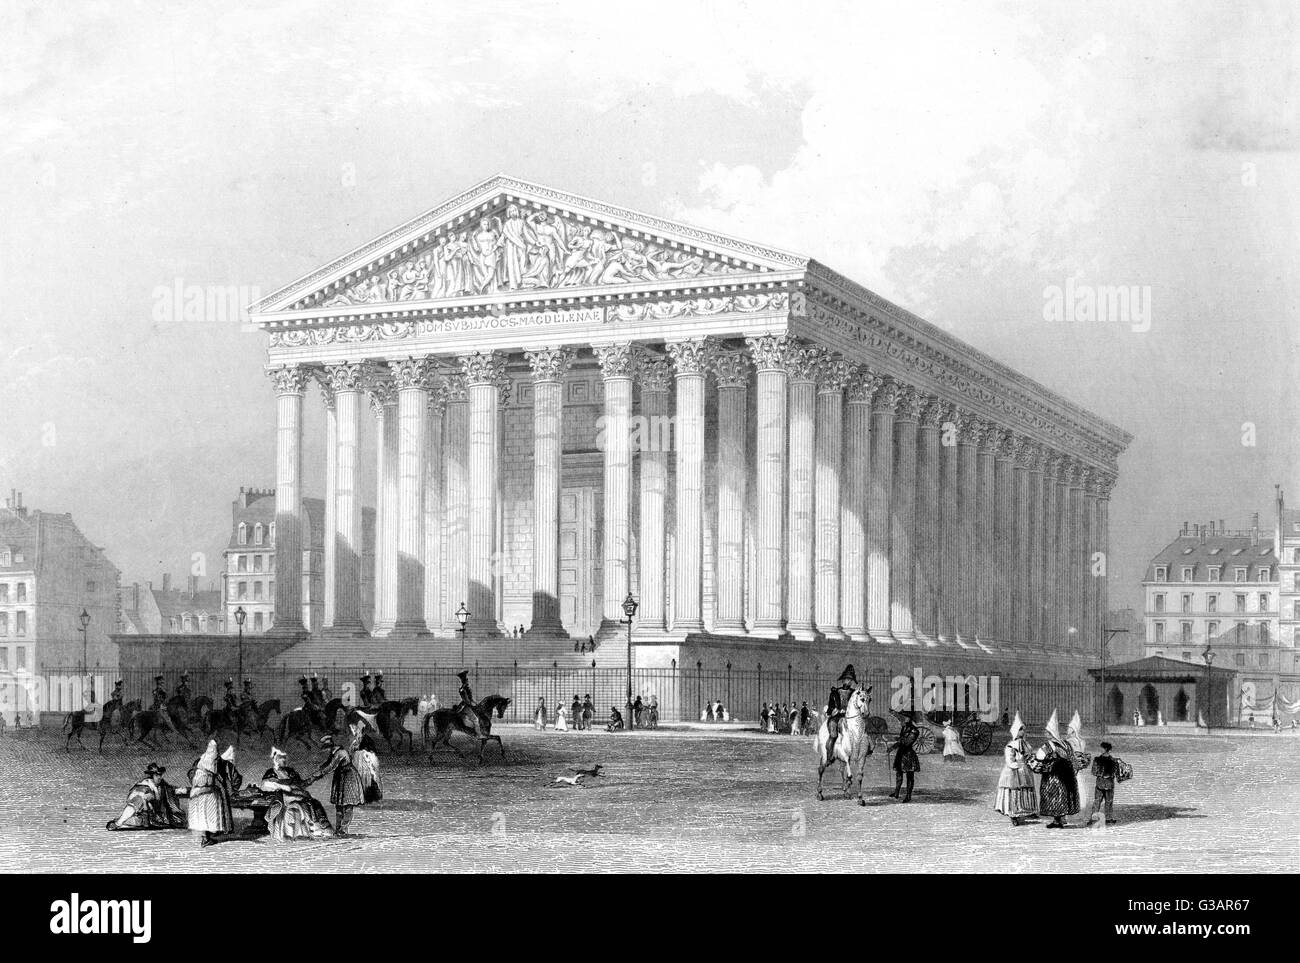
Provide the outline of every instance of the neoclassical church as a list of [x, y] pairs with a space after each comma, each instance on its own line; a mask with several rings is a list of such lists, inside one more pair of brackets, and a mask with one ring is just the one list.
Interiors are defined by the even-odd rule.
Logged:
[[[803, 665], [912, 649], [942, 672], [1024, 664], [1082, 671], [1095, 660], [1107, 599], [1108, 501], [1129, 434], [812, 259], [507, 177], [495, 176], [261, 299], [249, 313], [269, 337], [268, 371], [277, 399], [278, 434], [275, 518], [284, 565], [301, 558], [304, 493], [324, 495], [324, 605], [319, 632], [281, 615], [273, 632], [302, 634], [303, 653], [326, 645], [448, 662], [464, 610], [466, 651], [550, 663], [590, 636], [611, 665], [626, 658], [625, 599], [638, 603], [631, 626], [634, 662], [647, 667], [745, 658]], [[324, 477], [303, 478], [303, 404], [325, 406]], [[277, 613], [301, 613], [302, 574], [281, 570], [275, 584]], [[363, 504], [374, 507], [374, 591], [362, 594]], [[377, 482], [363, 491], [363, 459], [374, 459]]]

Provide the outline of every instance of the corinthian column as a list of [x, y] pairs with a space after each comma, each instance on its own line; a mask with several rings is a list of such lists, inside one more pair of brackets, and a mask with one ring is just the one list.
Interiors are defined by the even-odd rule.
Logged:
[[937, 611], [939, 641], [944, 644], [959, 645], [958, 626], [960, 622], [961, 519], [959, 498], [960, 456], [959, 414], [952, 405], [944, 405], [942, 409], [939, 442], [939, 522], [938, 545], [939, 587], [936, 607]]
[[980, 481], [980, 448], [984, 433], [984, 423], [965, 412], [958, 412], [955, 416], [959, 435], [958, 456], [958, 515], [960, 519], [959, 558], [959, 592], [960, 604], [957, 610], [957, 629], [959, 646], [968, 648], [980, 645], [982, 624], [981, 620], [984, 552], [980, 541], [981, 528]]
[[1097, 593], [1096, 607], [1097, 611], [1097, 632], [1099, 636], [1109, 625], [1109, 594], [1108, 589], [1110, 577], [1109, 542], [1109, 499], [1115, 483], [1115, 476], [1111, 474], [1099, 475], [1095, 510], [1094, 535], [1095, 550], [1101, 553], [1105, 566], [1104, 574], [1096, 579]]
[[1044, 449], [1043, 468], [1042, 510], [1038, 522], [1042, 535], [1042, 585], [1040, 597], [1040, 606], [1036, 611], [1040, 644], [1044, 650], [1050, 653], [1059, 646], [1057, 631], [1057, 605], [1058, 561], [1057, 538], [1059, 505], [1057, 495], [1057, 479], [1060, 457]]
[[479, 352], [459, 355], [469, 401], [469, 599], [467, 603], [471, 616], [467, 631], [469, 636], [478, 638], [499, 637], [501, 633], [497, 621], [496, 580], [499, 406], [506, 358], [498, 352]]
[[894, 433], [895, 409], [900, 397], [899, 386], [891, 381], [883, 381], [874, 395], [870, 437], [871, 445], [867, 541], [868, 553], [868, 632], [877, 643], [891, 644], [897, 641], [890, 631], [891, 580], [894, 575], [891, 552], [891, 522], [894, 464]]
[[994, 595], [991, 629], [992, 638], [1003, 645], [1011, 645], [1012, 639], [1015, 551], [1015, 437], [1011, 431], [999, 428], [995, 454], [994, 481], [993, 589]]
[[533, 555], [532, 619], [527, 637], [569, 638], [561, 620], [559, 598], [559, 527], [562, 478], [562, 446], [563, 380], [573, 361], [573, 352], [566, 348], [544, 348], [524, 352], [533, 372], [534, 396]]
[[922, 408], [917, 437], [916, 464], [915, 555], [913, 597], [914, 601], [914, 624], [917, 636], [928, 645], [937, 645], [940, 634], [938, 608], [940, 593], [940, 571], [939, 544], [941, 513], [939, 501], [940, 493], [940, 429], [942, 418], [942, 404], [936, 399], [928, 399]]
[[334, 392], [323, 369], [317, 368], [313, 374], [321, 391], [325, 415], [325, 460], [326, 464], [322, 543], [323, 553], [323, 571], [322, 575], [323, 601], [321, 628], [324, 632], [333, 627], [335, 615], [335, 559], [337, 531], [335, 517], [338, 428]]
[[844, 391], [855, 369], [843, 360], [827, 357], [820, 368], [817, 399], [815, 533], [814, 581], [813, 590], [815, 620], [818, 631], [828, 639], [841, 640], [846, 638], [841, 622], [841, 528], [842, 524], [841, 485], [843, 462], [843, 433]]
[[275, 517], [277, 566], [274, 629], [278, 633], [300, 633], [304, 631], [302, 611], [302, 500], [301, 485], [302, 463], [302, 402], [308, 376], [307, 368], [295, 365], [269, 370], [277, 396], [277, 441]]
[[360, 496], [360, 469], [361, 395], [368, 368], [360, 362], [326, 366], [325, 372], [335, 400], [337, 444], [335, 458], [335, 549], [325, 577], [334, 583], [334, 617], [330, 634], [339, 637], [357, 637], [366, 635], [361, 615], [361, 583], [363, 550], [362, 511]]
[[718, 447], [717, 486], [718, 536], [716, 585], [717, 603], [713, 632], [720, 635], [743, 635], [746, 631], [744, 616], [744, 531], [747, 473], [747, 397], [750, 365], [747, 357], [741, 352], [725, 352], [714, 356], [713, 366], [718, 388]]
[[1083, 653], [1094, 656], [1098, 653], [1099, 639], [1098, 602], [1100, 577], [1094, 569], [1094, 556], [1097, 551], [1095, 528], [1099, 487], [1099, 474], [1096, 469], [1089, 468], [1085, 476], [1083, 494], [1081, 525], [1082, 604], [1081, 617], [1081, 632], [1077, 639], [1078, 647]]
[[788, 342], [784, 336], [765, 335], [746, 340], [756, 366], [757, 431], [756, 436], [756, 586], [754, 634], [775, 639], [785, 628], [784, 581], [784, 534], [786, 465], [787, 409], [788, 397], [785, 358]]
[[592, 346], [602, 371], [604, 396], [603, 430], [604, 468], [603, 539], [604, 545], [602, 614], [604, 626], [618, 623], [623, 617], [621, 605], [629, 590], [631, 457], [630, 448], [632, 388], [636, 354], [630, 341]]
[[1029, 578], [1028, 570], [1031, 557], [1030, 528], [1031, 515], [1030, 496], [1030, 463], [1032, 459], [1033, 445], [1028, 439], [1018, 436], [1013, 439], [1013, 506], [1010, 531], [1012, 564], [1008, 571], [1010, 620], [1008, 638], [1015, 646], [1028, 648], [1030, 642], [1028, 628]]
[[1071, 493], [1075, 466], [1072, 459], [1062, 455], [1058, 463], [1057, 482], [1056, 544], [1057, 550], [1055, 589], [1055, 646], [1060, 651], [1066, 651], [1071, 647], [1072, 629], [1076, 626], [1071, 614], [1070, 601], [1073, 594], [1073, 568], [1071, 551], [1072, 497]]
[[447, 596], [442, 614], [443, 625], [456, 628], [454, 613], [463, 602], [472, 615], [476, 614], [468, 605], [470, 597], [470, 464], [469, 460], [470, 428], [469, 397], [463, 374], [456, 372], [444, 382], [445, 413], [444, 417], [445, 499], [447, 541]]
[[841, 624], [844, 634], [854, 642], [868, 641], [866, 613], [867, 546], [866, 542], [869, 492], [871, 400], [880, 379], [859, 365], [854, 368], [847, 384], [847, 412], [845, 417], [843, 502], [841, 516]]
[[818, 348], [803, 345], [791, 346], [787, 356], [789, 415], [787, 552], [786, 604], [788, 633], [796, 639], [807, 641], [816, 638], [812, 598], [813, 574], [815, 420], [817, 374], [824, 355]]
[[425, 445], [426, 456], [423, 495], [423, 505], [425, 540], [424, 559], [424, 610], [427, 629], [432, 632], [442, 629], [447, 615], [442, 599], [444, 570], [443, 561], [444, 488], [444, 460], [443, 445], [446, 396], [446, 381], [429, 393]]
[[376, 455], [375, 590], [372, 635], [385, 637], [391, 633], [396, 623], [398, 534], [397, 515], [398, 486], [397, 467], [397, 415], [396, 390], [389, 376], [376, 368], [367, 386], [372, 410], [376, 418]]
[[1028, 506], [1025, 520], [1028, 530], [1028, 556], [1025, 574], [1028, 590], [1024, 614], [1023, 635], [1027, 643], [1036, 650], [1043, 651], [1043, 638], [1041, 633], [1045, 566], [1045, 547], [1043, 517], [1044, 509], [1044, 453], [1039, 445], [1031, 445], [1027, 455], [1028, 479]]
[[1069, 629], [1066, 638], [1069, 650], [1079, 649], [1083, 627], [1084, 580], [1086, 576], [1084, 561], [1084, 497], [1083, 492], [1088, 470], [1081, 464], [1076, 464], [1069, 476], [1069, 495], [1067, 515], [1068, 529], [1068, 553], [1069, 564], [1068, 601]]
[[430, 390], [433, 378], [433, 367], [427, 358], [410, 358], [388, 363], [397, 396], [396, 414], [397, 454], [396, 464], [397, 492], [393, 514], [396, 528], [396, 548], [394, 589], [395, 601], [395, 617], [394, 634], [409, 635], [428, 634], [425, 619], [425, 517], [423, 497], [426, 478], [426, 431]]
[[642, 357], [635, 371], [640, 385], [640, 413], [645, 422], [640, 453], [640, 514], [639, 565], [640, 607], [634, 633], [645, 636], [661, 635], [667, 631], [666, 612], [666, 533], [665, 510], [668, 488], [668, 453], [665, 443], [673, 434], [668, 430], [669, 398], [672, 370], [668, 362], [659, 357]]
[[704, 477], [704, 422], [705, 378], [712, 348], [706, 338], [686, 341], [669, 342], [666, 346], [675, 367], [677, 444], [674, 609], [673, 632], [678, 633], [702, 632], [704, 628], [702, 600]]
[[977, 499], [977, 567], [979, 586], [977, 625], [977, 638], [982, 647], [991, 648], [994, 641], [997, 592], [996, 566], [998, 557], [995, 550], [997, 532], [995, 528], [996, 507], [995, 494], [995, 456], [1004, 439], [1004, 433], [987, 425], [981, 432], [977, 463], [978, 486]]
[[895, 460], [890, 525], [890, 630], [895, 639], [905, 644], [917, 644], [914, 621], [914, 560], [917, 482], [917, 430], [924, 399], [916, 389], [908, 386], [902, 389], [896, 410], [895, 431]]

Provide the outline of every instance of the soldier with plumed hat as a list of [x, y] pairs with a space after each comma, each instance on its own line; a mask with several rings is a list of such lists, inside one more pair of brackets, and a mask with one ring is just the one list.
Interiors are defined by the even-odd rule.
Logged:
[[827, 720], [828, 738], [826, 749], [826, 758], [833, 758], [834, 747], [840, 731], [840, 720], [844, 717], [850, 698], [857, 687], [856, 670], [851, 662], [845, 668], [830, 690], [827, 701]]

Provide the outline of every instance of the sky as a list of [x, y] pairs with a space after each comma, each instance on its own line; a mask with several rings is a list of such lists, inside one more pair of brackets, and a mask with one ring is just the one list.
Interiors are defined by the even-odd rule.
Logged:
[[[1242, 528], [1257, 510], [1268, 526], [1276, 483], [1300, 497], [1295, 386], [1300, 371], [1297, 205], [1300, 200], [1300, 14], [1286, 3], [828, 4], [662, 2], [648, 7], [593, 3], [201, 2], [182, 4], [111, 2], [4, 4], [0, 20], [0, 489], [21, 488], [26, 506], [70, 513], [133, 582], [194, 573], [215, 581], [238, 487], [274, 484], [274, 397], [264, 374], [265, 338], [219, 310], [194, 319], [161, 308], [176, 285], [263, 295], [498, 171], [813, 256], [1134, 434], [1111, 504], [1111, 606], [1138, 605], [1144, 565], [1187, 521], [1221, 520]], [[1135, 291], [1129, 311], [1118, 317], [1051, 311], [1054, 294], [1122, 287]], [[320, 495], [320, 413], [307, 405], [307, 495]]]

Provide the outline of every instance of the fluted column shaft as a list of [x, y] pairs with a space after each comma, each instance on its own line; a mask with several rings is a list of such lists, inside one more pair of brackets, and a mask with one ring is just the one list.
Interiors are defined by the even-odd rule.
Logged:
[[395, 584], [395, 634], [415, 635], [428, 633], [425, 618], [425, 553], [426, 549], [424, 491], [426, 477], [428, 404], [433, 371], [430, 361], [422, 358], [394, 361], [389, 364], [397, 394], [397, 457], [396, 461], [397, 493], [394, 515], [397, 532]]
[[941, 406], [931, 398], [923, 407], [918, 428], [916, 458], [916, 499], [914, 533], [913, 620], [917, 636], [928, 644], [937, 644], [940, 636], [939, 603], [941, 587], [940, 578], [940, 531], [941, 517], [940, 494], [940, 434]]
[[895, 406], [899, 397], [899, 387], [890, 381], [884, 381], [874, 394], [870, 438], [870, 478], [867, 533], [868, 565], [867, 588], [868, 632], [875, 641], [886, 645], [896, 641], [890, 632], [891, 566], [891, 509], [894, 484], [894, 460]]
[[952, 408], [947, 406], [943, 409], [939, 443], [939, 542], [938, 546], [939, 582], [937, 609], [939, 640], [946, 644], [957, 645], [960, 614], [961, 519], [959, 497], [959, 471], [960, 453], [958, 417]]
[[922, 395], [910, 386], [902, 390], [895, 418], [893, 491], [890, 518], [890, 630], [893, 637], [905, 644], [915, 644], [917, 640], [914, 619], [914, 607], [917, 476], [917, 433], [922, 407]]
[[757, 369], [756, 378], [757, 428], [756, 433], [756, 561], [755, 634], [775, 637], [785, 630], [784, 566], [785, 505], [787, 472], [786, 457], [788, 391], [785, 364], [786, 338], [774, 336], [746, 339]]
[[1105, 573], [1097, 578], [1097, 630], [1099, 634], [1109, 627], [1109, 592], [1110, 570], [1109, 547], [1109, 499], [1114, 483], [1113, 477], [1103, 477], [1099, 483], [1096, 509], [1094, 538], [1097, 551], [1101, 553], [1105, 564]]
[[453, 613], [463, 604], [474, 615], [474, 609], [469, 609], [470, 507], [470, 469], [469, 458], [470, 418], [468, 392], [465, 386], [463, 375], [457, 374], [447, 382], [444, 424], [445, 505], [447, 540], [447, 596], [442, 614], [444, 624], [454, 629], [458, 626]]
[[269, 372], [275, 387], [277, 398], [277, 446], [275, 511], [276, 533], [275, 542], [277, 559], [274, 630], [281, 633], [303, 632], [302, 580], [302, 410], [303, 396], [308, 376], [306, 369], [298, 366], [286, 366]]
[[978, 583], [977, 637], [982, 646], [991, 646], [995, 637], [995, 607], [997, 603], [997, 583], [995, 567], [997, 563], [995, 519], [996, 509], [995, 490], [995, 449], [999, 440], [997, 433], [991, 428], [985, 428], [981, 435], [977, 461], [977, 527], [976, 544]]
[[675, 516], [674, 599], [673, 633], [703, 632], [704, 628], [702, 591], [703, 577], [704, 463], [705, 440], [704, 429], [706, 373], [710, 357], [710, 346], [705, 339], [669, 342], [666, 346], [674, 366], [675, 377], [677, 443]]
[[1012, 641], [1013, 597], [1014, 591], [1015, 513], [1014, 444], [1010, 431], [999, 430], [995, 452], [994, 485], [994, 541], [993, 572], [994, 596], [991, 627], [992, 639], [1007, 645]]
[[855, 369], [847, 387], [847, 411], [845, 417], [841, 528], [841, 624], [844, 634], [854, 641], [868, 640], [866, 611], [868, 498], [869, 500], [871, 399], [878, 379], [861, 367]]
[[788, 358], [788, 390], [789, 444], [787, 460], [787, 544], [786, 613], [788, 633], [797, 639], [810, 640], [816, 637], [813, 607], [814, 523], [815, 502], [814, 475], [816, 432], [816, 377], [822, 354], [817, 349], [801, 346], [791, 347]]
[[1029, 525], [1031, 518], [1029, 464], [1030, 450], [1025, 439], [1016, 439], [1014, 443], [1014, 463], [1013, 470], [1014, 504], [1011, 529], [1012, 543], [1011, 553], [1012, 563], [1008, 575], [1009, 588], [1008, 599], [1011, 611], [1008, 639], [1018, 646], [1029, 646], [1028, 620], [1030, 583], [1029, 570], [1032, 557]]
[[713, 368], [717, 381], [718, 413], [717, 442], [718, 447], [717, 488], [718, 537], [716, 571], [716, 611], [713, 630], [716, 634], [737, 635], [746, 633], [744, 617], [744, 593], [745, 569], [744, 560], [745, 512], [747, 493], [747, 421], [749, 361], [741, 352], [729, 352], [713, 358]]
[[468, 466], [469, 504], [469, 599], [467, 603], [472, 616], [468, 626], [468, 636], [480, 638], [500, 636], [496, 615], [498, 610], [496, 594], [497, 546], [498, 441], [501, 383], [504, 377], [504, 357], [495, 352], [480, 352], [460, 356], [469, 404], [469, 462]]
[[533, 473], [533, 536], [532, 619], [528, 637], [567, 638], [568, 634], [562, 625], [559, 597], [559, 530], [562, 478], [563, 380], [574, 358], [570, 350], [548, 348], [525, 352], [533, 373], [534, 456]]
[[813, 589], [815, 622], [818, 631], [831, 641], [845, 638], [841, 620], [841, 573], [842, 559], [841, 530], [843, 522], [842, 496], [844, 392], [852, 373], [851, 366], [844, 361], [832, 358], [824, 361], [819, 372], [816, 423], [816, 490], [814, 582]]
[[1084, 580], [1086, 571], [1084, 563], [1084, 521], [1083, 468], [1078, 468], [1070, 477], [1068, 512], [1068, 540], [1069, 562], [1068, 606], [1070, 632], [1067, 636], [1069, 650], [1076, 650], [1080, 647], [1083, 630]]
[[327, 366], [326, 375], [334, 395], [336, 431], [335, 482], [335, 549], [327, 577], [334, 582], [334, 616], [330, 634], [347, 637], [365, 635], [361, 606], [362, 598], [361, 587], [363, 548], [362, 509], [360, 494], [360, 444], [362, 409], [362, 391], [366, 368], [358, 362]]
[[1056, 538], [1057, 556], [1055, 586], [1055, 647], [1060, 651], [1067, 651], [1071, 646], [1071, 630], [1075, 625], [1071, 611], [1071, 601], [1074, 579], [1071, 550], [1072, 498], [1071, 494], [1072, 484], [1073, 461], [1063, 459], [1058, 467], [1057, 490]]
[[1026, 523], [1028, 527], [1028, 561], [1026, 570], [1027, 600], [1023, 615], [1024, 621], [1023, 632], [1026, 642], [1035, 649], [1043, 649], [1042, 620], [1044, 577], [1047, 562], [1045, 548], [1043, 517], [1044, 513], [1044, 488], [1043, 457], [1040, 449], [1035, 448], [1029, 453], [1028, 470], [1028, 510], [1026, 514]]
[[424, 555], [424, 609], [426, 628], [432, 632], [442, 629], [448, 617], [442, 598], [444, 570], [443, 561], [444, 489], [444, 456], [443, 447], [445, 400], [444, 384], [437, 390], [431, 391], [425, 425], [425, 449], [426, 453], [423, 504], [425, 544]]
[[397, 519], [398, 497], [397, 452], [398, 433], [396, 391], [386, 374], [376, 374], [369, 386], [371, 407], [376, 418], [376, 450], [375, 591], [371, 634], [383, 637], [391, 633], [396, 623], [398, 562], [398, 530]]
[[666, 612], [666, 504], [668, 492], [668, 452], [663, 444], [670, 434], [664, 429], [670, 408], [669, 399], [672, 371], [668, 361], [657, 358], [642, 358], [636, 369], [640, 387], [640, 413], [645, 422], [644, 445], [638, 455], [640, 462], [640, 483], [639, 576], [640, 606], [634, 633], [642, 635], [661, 635], [667, 631]]
[[1057, 601], [1059, 556], [1058, 547], [1059, 509], [1057, 477], [1058, 457], [1049, 454], [1044, 460], [1042, 511], [1038, 522], [1042, 532], [1043, 549], [1042, 554], [1043, 564], [1041, 605], [1037, 613], [1041, 646], [1049, 653], [1059, 647]]
[[1094, 571], [1094, 556], [1096, 552], [1097, 474], [1090, 468], [1085, 478], [1085, 485], [1082, 495], [1081, 537], [1082, 551], [1082, 580], [1081, 585], [1082, 601], [1081, 630], [1078, 640], [1079, 648], [1088, 654], [1095, 655], [1099, 650], [1099, 638], [1098, 603], [1100, 578]]
[[334, 575], [337, 532], [335, 517], [338, 427], [334, 393], [322, 369], [317, 369], [316, 375], [322, 395], [325, 417], [325, 486], [322, 541], [323, 556], [322, 589], [323, 600], [321, 626], [322, 631], [330, 629], [334, 625], [336, 588]]
[[958, 439], [958, 516], [960, 520], [959, 543], [959, 605], [957, 609], [957, 635], [959, 643], [964, 647], [975, 646], [980, 637], [980, 602], [982, 578], [981, 568], [982, 554], [979, 539], [980, 530], [979, 499], [979, 445], [982, 434], [982, 423], [963, 412], [957, 414]]
[[636, 355], [630, 342], [592, 346], [602, 370], [604, 399], [603, 425], [601, 434], [604, 457], [603, 522], [603, 571], [602, 613], [605, 625], [619, 622], [623, 617], [621, 606], [630, 588], [630, 506], [632, 469], [630, 447], [632, 390]]

